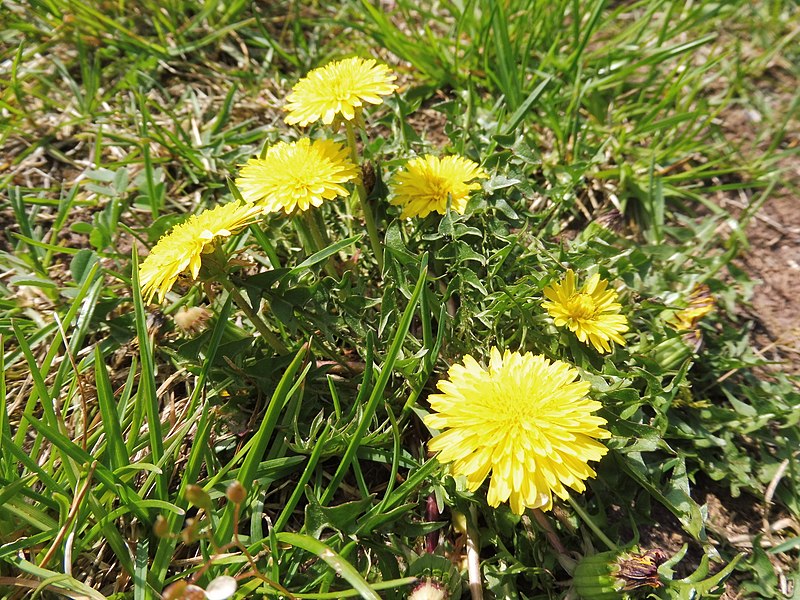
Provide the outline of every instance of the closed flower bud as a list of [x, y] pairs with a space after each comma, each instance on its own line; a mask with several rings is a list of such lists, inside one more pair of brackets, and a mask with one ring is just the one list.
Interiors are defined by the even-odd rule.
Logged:
[[186, 523], [186, 527], [181, 531], [180, 536], [182, 541], [187, 544], [195, 542], [199, 538], [198, 534], [199, 522], [195, 519], [187, 519]]
[[164, 589], [162, 593], [162, 600], [180, 600], [183, 598], [189, 583], [184, 580], [180, 580], [171, 584]]
[[212, 507], [212, 502], [208, 493], [201, 487], [196, 485], [190, 484], [185, 488], [185, 497], [190, 503], [196, 507], [205, 509], [206, 511], [210, 511]]
[[229, 501], [235, 504], [240, 504], [245, 501], [246, 497], [246, 491], [242, 484], [238, 481], [234, 481], [226, 488], [226, 496]]
[[159, 538], [164, 538], [169, 536], [170, 530], [168, 521], [161, 515], [157, 515], [153, 528], [153, 533]]
[[206, 600], [206, 593], [204, 589], [198, 586], [193, 584], [187, 585], [183, 595], [183, 600]]
[[652, 359], [664, 370], [671, 370], [680, 366], [686, 359], [691, 357], [693, 353], [692, 348], [688, 345], [683, 336], [668, 338], [661, 342], [652, 349]]

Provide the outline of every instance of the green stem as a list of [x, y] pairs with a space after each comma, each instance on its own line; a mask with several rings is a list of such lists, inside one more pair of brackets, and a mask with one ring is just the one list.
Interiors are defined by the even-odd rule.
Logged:
[[[303, 219], [315, 247], [315, 252], [323, 251], [329, 244], [324, 233], [320, 228], [314, 214], [309, 210], [303, 211]], [[327, 274], [335, 279], [339, 278], [338, 274], [329, 259], [325, 261], [324, 268]]]
[[587, 525], [608, 548], [610, 550], [617, 550], [618, 548], [593, 521], [586, 511], [575, 502], [572, 497], [568, 497], [568, 502], [586, 525]]
[[277, 354], [282, 355], [290, 353], [283, 342], [269, 330], [264, 322], [243, 296], [232, 282], [226, 278], [222, 279], [223, 286], [229, 293], [235, 302], [243, 311], [247, 316], [267, 343], [274, 349]]
[[[383, 249], [377, 229], [374, 215], [368, 203], [366, 190], [360, 179], [356, 185], [356, 189], [360, 204], [364, 217], [373, 252], [381, 272], [383, 272]], [[354, 164], [360, 164], [356, 143], [355, 132], [353, 125], [350, 121], [345, 121], [347, 140], [351, 154], [351, 158]]]

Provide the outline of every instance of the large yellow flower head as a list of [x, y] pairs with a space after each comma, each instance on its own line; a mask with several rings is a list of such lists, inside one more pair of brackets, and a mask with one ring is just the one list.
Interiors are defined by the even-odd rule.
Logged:
[[405, 169], [394, 176], [392, 204], [402, 206], [401, 218], [409, 218], [415, 216], [424, 217], [434, 211], [445, 215], [449, 200], [451, 209], [460, 214], [464, 213], [471, 192], [480, 189], [480, 183], [473, 180], [489, 177], [477, 163], [460, 156], [448, 156], [441, 158], [429, 155], [410, 160], [406, 165]]
[[547, 299], [542, 305], [554, 320], [556, 326], [566, 326], [573, 331], [581, 342], [591, 344], [600, 353], [610, 352], [610, 340], [625, 346], [625, 339], [620, 335], [629, 329], [626, 317], [620, 313], [621, 305], [617, 302], [618, 294], [614, 289], [607, 289], [608, 281], [600, 279], [598, 274], [591, 276], [581, 289], [577, 290], [575, 273], [569, 268], [563, 281], [551, 285], [544, 289], [544, 294]]
[[466, 476], [468, 489], [477, 490], [491, 471], [487, 500], [492, 507], [508, 500], [514, 513], [522, 514], [526, 507], [548, 510], [553, 506], [553, 494], [563, 499], [568, 497], [567, 486], [580, 493], [585, 490], [584, 480], [596, 474], [586, 463], [599, 460], [608, 449], [596, 440], [610, 437], [609, 432], [601, 427], [607, 422], [592, 413], [601, 407], [600, 403], [585, 398], [591, 384], [577, 380], [578, 371], [561, 361], [551, 362], [542, 355], [501, 352], [493, 347], [487, 371], [469, 356], [449, 369], [448, 379], [438, 382], [439, 393], [428, 397], [433, 412], [423, 420], [430, 427], [444, 431], [430, 441], [428, 449], [441, 452], [438, 457], [441, 462], [452, 462], [452, 473]]
[[359, 170], [349, 157], [347, 149], [338, 143], [328, 139], [313, 140], [304, 138], [292, 143], [280, 142], [268, 148], [264, 158], [252, 158], [243, 165], [235, 182], [245, 201], [259, 205], [265, 213], [283, 210], [287, 215], [297, 209], [304, 212], [311, 206], [320, 206], [323, 202], [350, 193], [342, 184], [357, 179]]
[[355, 57], [329, 63], [323, 67], [312, 70], [294, 86], [292, 92], [287, 98], [287, 105], [283, 108], [290, 113], [285, 119], [288, 124], [305, 126], [320, 120], [327, 125], [332, 124], [337, 117], [352, 121], [365, 103], [377, 105], [384, 101], [381, 97], [393, 93], [398, 87], [391, 82], [396, 79], [387, 66], [378, 63], [374, 60]]
[[141, 264], [139, 278], [143, 296], [148, 303], [157, 292], [161, 302], [180, 275], [187, 272], [193, 280], [197, 278], [202, 262], [202, 255], [212, 252], [220, 238], [227, 238], [254, 221], [260, 212], [259, 208], [238, 202], [234, 202], [213, 208], [191, 216], [184, 222], [173, 227], [169, 232], [162, 236]]

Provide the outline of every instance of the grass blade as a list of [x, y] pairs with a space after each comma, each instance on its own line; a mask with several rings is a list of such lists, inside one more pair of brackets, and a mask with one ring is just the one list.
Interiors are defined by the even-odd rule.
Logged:
[[320, 501], [323, 506], [330, 502], [339, 485], [343, 479], [355, 456], [363, 437], [382, 398], [396, 360], [402, 347], [422, 292], [424, 288], [427, 275], [427, 264], [428, 258], [426, 253], [421, 260], [420, 274], [409, 302], [398, 324], [397, 331], [389, 350], [378, 378], [365, 408], [360, 422], [350, 441], [343, 457], [333, 477]]
[[367, 600], [380, 600], [380, 596], [374, 591], [356, 569], [347, 561], [322, 542], [310, 536], [285, 532], [276, 534], [278, 541], [300, 548], [316, 555], [330, 565], [335, 572], [346, 580]]

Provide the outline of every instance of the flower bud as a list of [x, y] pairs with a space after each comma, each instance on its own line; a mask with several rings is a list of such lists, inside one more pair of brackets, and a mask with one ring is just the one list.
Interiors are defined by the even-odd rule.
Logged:
[[203, 588], [193, 584], [188, 584], [184, 592], [183, 600], [206, 600], [206, 593]]
[[162, 593], [162, 600], [181, 600], [184, 596], [184, 594], [189, 584], [186, 580], [179, 580], [167, 586]]
[[164, 538], [168, 537], [170, 533], [170, 529], [168, 521], [162, 515], [158, 515], [153, 526], [153, 532], [157, 538]]
[[642, 552], [637, 551], [625, 552], [611, 551], [584, 557], [576, 566], [573, 575], [573, 585], [578, 596], [586, 600], [620, 600], [626, 597], [625, 592], [644, 587], [659, 588], [663, 585], [659, 577], [658, 568], [667, 558], [665, 553], [659, 549]]
[[212, 508], [212, 503], [211, 498], [207, 492], [201, 487], [190, 483], [185, 490], [185, 497], [187, 501], [196, 507], [204, 509], [208, 512], [210, 512]]
[[229, 501], [235, 504], [240, 504], [245, 501], [246, 497], [246, 491], [243, 485], [238, 481], [234, 481], [226, 488], [226, 496]]

